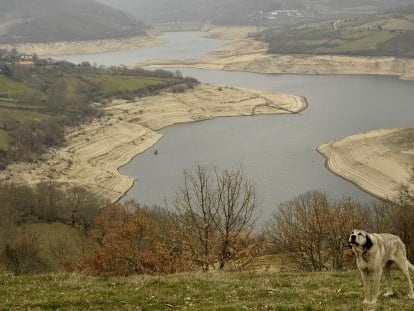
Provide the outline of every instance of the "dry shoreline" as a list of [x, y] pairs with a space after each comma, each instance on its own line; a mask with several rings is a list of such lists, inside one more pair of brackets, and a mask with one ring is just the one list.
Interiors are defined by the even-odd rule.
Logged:
[[247, 35], [258, 30], [254, 27], [214, 27], [206, 33], [206, 36], [232, 40], [219, 50], [210, 54], [205, 59], [180, 61], [174, 60], [157, 60], [138, 64], [130, 65], [133, 67], [140, 66], [161, 67], [165, 68], [172, 67], [187, 67], [192, 68], [250, 72], [282, 74], [282, 73], [297, 74], [343, 74], [384, 75], [397, 76], [403, 79], [414, 80], [414, 59], [391, 57], [369, 57], [334, 55], [315, 55], [297, 54], [291, 55], [279, 54], [267, 54], [268, 45], [264, 43], [256, 41]]
[[[353, 183], [365, 191], [379, 198], [387, 200], [394, 201], [398, 198], [398, 187], [402, 184], [409, 184], [412, 170], [414, 167], [414, 141], [412, 138], [414, 135], [414, 128], [406, 128], [402, 129], [382, 129], [354, 135], [340, 140], [321, 145], [317, 149], [326, 159], [326, 167], [337, 175]], [[410, 190], [414, 190], [413, 184]]]
[[65, 41], [49, 43], [37, 43], [7, 44], [0, 45], [0, 49], [10, 49], [15, 48], [19, 51], [27, 54], [46, 55], [51, 56], [58, 55], [81, 54], [85, 54], [130, 50], [150, 46], [161, 44], [164, 41], [159, 37], [157, 33], [151, 33], [147, 36], [139, 36], [116, 39], [90, 40], [91, 41]]
[[[356, 74], [397, 76], [401, 79], [414, 80], [414, 59], [390, 57], [365, 57], [330, 55], [267, 55], [267, 45], [249, 38], [247, 34], [249, 29], [245, 29], [239, 32], [235, 29], [213, 29], [213, 36], [233, 40], [218, 51], [201, 60], [175, 61], [152, 61], [144, 65], [154, 67], [188, 67], [204, 69], [227, 70], [266, 73], [312, 74]], [[414, 139], [411, 147], [408, 143], [407, 133], [414, 132], [414, 128], [399, 130], [378, 130], [373, 132], [351, 136], [340, 141], [319, 146], [317, 150], [326, 158], [326, 167], [335, 174], [353, 183], [361, 189], [379, 198], [394, 201], [398, 193], [397, 187], [409, 181], [409, 171], [414, 165]], [[392, 141], [405, 141], [406, 149], [392, 143]], [[362, 148], [365, 152], [359, 152]]]
[[261, 114], [277, 114], [298, 113], [307, 107], [307, 103], [304, 98], [297, 96], [264, 92], [253, 90], [221, 86], [199, 85], [195, 89], [182, 93], [165, 93], [155, 96], [141, 98], [134, 102], [116, 101], [105, 107], [106, 116], [87, 125], [68, 131], [67, 135], [67, 146], [53, 150], [37, 163], [22, 163], [10, 165], [6, 170], [0, 173], [0, 180], [10, 180], [32, 184], [50, 180], [63, 184], [84, 186], [99, 195], [115, 202], [124, 195], [133, 185], [135, 179], [120, 174], [119, 168], [129, 163], [132, 159], [152, 146], [161, 138], [160, 129], [173, 124], [211, 119], [216, 117], [229, 116], [249, 116]]
[[[261, 104], [250, 103], [248, 107], [233, 109], [231, 113], [223, 107], [217, 110], [218, 100], [233, 88], [225, 88], [220, 93], [212, 87], [209, 91], [205, 90], [215, 103], [206, 110], [202, 109], [203, 102], [208, 98], [187, 98], [187, 111], [182, 115], [182, 101], [157, 113], [164, 114], [165, 119], [144, 120], [148, 109], [152, 110], [148, 101], [152, 99], [155, 103], [159, 98], [142, 99], [133, 107], [121, 102], [115, 103], [105, 108], [111, 116], [82, 128], [71, 131], [68, 135], [69, 145], [61, 150], [55, 150], [40, 164], [33, 165], [19, 164], [0, 174], [0, 179], [23, 181], [31, 183], [52, 179], [60, 182], [83, 185], [113, 201], [119, 200], [133, 185], [133, 180], [119, 174], [118, 169], [125, 165], [137, 155], [155, 144], [161, 137], [157, 131], [163, 127], [181, 122], [190, 122], [209, 119], [220, 116], [250, 115], [265, 113], [296, 113], [306, 108], [306, 100], [301, 98], [301, 108], [287, 110], [270, 108], [267, 99], [269, 94], [262, 96], [260, 92], [243, 90], [245, 93], [232, 95], [237, 101], [238, 95], [246, 94], [248, 101], [263, 100]], [[407, 59], [392, 57], [366, 57], [323, 55], [267, 55], [267, 45], [249, 38], [247, 34], [259, 30], [254, 27], [214, 27], [206, 32], [204, 36], [231, 40], [218, 51], [212, 53], [204, 59], [183, 61], [170, 60], [162, 61], [158, 60], [130, 66], [173, 67], [187, 67], [204, 69], [227, 70], [268, 73], [313, 74], [371, 74], [397, 76], [403, 79], [414, 80], [414, 59]], [[405, 142], [406, 148], [402, 148], [391, 141], [407, 141], [407, 134], [414, 129], [390, 129], [360, 134], [319, 146], [318, 150], [326, 159], [326, 167], [339, 176], [353, 183], [365, 191], [379, 198], [390, 200], [396, 197], [396, 186], [408, 181], [410, 167], [414, 167], [414, 147]], [[37, 54], [51, 54], [51, 48], [58, 54], [86, 53], [135, 48], [149, 44], [158, 44], [160, 39], [139, 37], [130, 41], [114, 40], [110, 42], [97, 42], [63, 44], [62, 48], [48, 46], [50, 52]], [[105, 141], [105, 135], [119, 142], [116, 147], [104, 149], [95, 156], [92, 151], [86, 149], [85, 142], [91, 137], [98, 140], [98, 144], [111, 146], [110, 142]], [[176, 102], [178, 95], [164, 94], [165, 98]], [[289, 95], [285, 98], [276, 100], [289, 101]], [[111, 159], [111, 152], [116, 157], [121, 159]], [[136, 116], [133, 121], [130, 117], [131, 113]], [[230, 104], [225, 99], [221, 104]], [[127, 136], [133, 131], [135, 135]], [[60, 177], [60, 171], [65, 172]]]

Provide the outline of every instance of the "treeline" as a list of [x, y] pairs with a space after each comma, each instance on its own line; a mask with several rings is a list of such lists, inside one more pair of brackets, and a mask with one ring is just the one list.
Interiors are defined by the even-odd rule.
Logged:
[[[0, 198], [4, 204], [0, 206], [0, 212], [3, 232], [0, 239], [2, 243], [0, 251], [3, 270], [19, 274], [52, 271], [53, 267], [62, 271], [77, 271], [88, 274], [109, 276], [114, 275], [126, 276], [136, 274], [174, 273], [180, 271], [187, 271], [221, 269], [242, 270], [261, 252], [263, 245], [263, 238], [253, 232], [257, 214], [257, 206], [254, 186], [239, 169], [232, 171], [227, 170], [221, 171], [197, 166], [192, 170], [185, 172], [181, 189], [171, 208], [144, 207], [133, 201], [122, 203], [108, 204], [86, 190], [81, 188], [60, 189], [56, 184], [50, 183], [41, 184], [33, 188], [26, 185], [4, 184], [0, 185]], [[66, 239], [53, 244], [41, 242], [38, 236], [28, 229], [28, 224], [60, 222], [77, 229], [81, 232], [89, 247], [76, 257], [73, 253], [73, 247], [69, 247]], [[58, 264], [51, 264], [46, 257], [51, 258]]]
[[[89, 275], [110, 276], [126, 276], [140, 274], [165, 274], [183, 271], [240, 270], [248, 269], [255, 258], [262, 255], [281, 254], [300, 271], [326, 271], [354, 269], [355, 263], [348, 245], [349, 233], [357, 227], [371, 232], [387, 232], [399, 235], [406, 245], [408, 258], [414, 261], [414, 193], [406, 186], [401, 186], [398, 203], [378, 202], [371, 204], [360, 204], [349, 198], [330, 200], [326, 194], [316, 191], [304, 193], [278, 207], [262, 229], [256, 227], [258, 208], [254, 183], [248, 179], [241, 169], [223, 170], [196, 165], [193, 169], [185, 171], [174, 200], [169, 207], [145, 207], [134, 201], [110, 204], [84, 189], [76, 187], [63, 190], [53, 183], [45, 183], [32, 187], [5, 183], [0, 185], [0, 199], [3, 203], [0, 207], [0, 268], [17, 274], [56, 271], [75, 271]], [[55, 239], [46, 243], [30, 228], [31, 224], [60, 222], [72, 230], [69, 235], [59, 236], [58, 232], [49, 232]]]
[[[104, 115], [100, 106], [116, 98], [131, 100], [140, 97], [158, 94], [162, 90], [178, 91], [182, 92], [192, 87], [199, 82], [192, 78], [184, 77], [178, 72], [174, 73], [163, 70], [150, 71], [141, 69], [128, 69], [124, 67], [98, 67], [85, 62], [79, 65], [63, 61], [56, 62], [51, 60], [39, 59], [33, 55], [34, 66], [20, 65], [19, 61], [23, 56], [15, 50], [9, 51], [0, 50], [0, 74], [14, 83], [11, 89], [0, 89], [0, 103], [5, 103], [0, 114], [0, 128], [8, 133], [8, 148], [0, 151], [0, 169], [6, 167], [9, 163], [21, 161], [36, 161], [47, 150], [51, 147], [57, 147], [64, 143], [64, 130], [66, 126], [75, 126]], [[23, 123], [14, 117], [20, 110], [33, 114], [33, 118], [27, 118]]]
[[401, 237], [407, 248], [407, 255], [410, 260], [414, 261], [414, 229], [413, 225], [414, 219], [414, 192], [410, 191], [408, 186], [401, 186], [398, 202], [382, 202], [365, 205], [359, 204], [350, 198], [334, 201], [328, 199], [326, 194], [319, 192], [310, 192], [300, 195], [294, 199], [281, 205], [267, 225], [266, 232], [271, 253], [287, 253], [293, 262], [305, 271], [317, 271], [342, 270], [354, 267], [352, 252], [348, 249], [348, 240], [350, 231], [356, 228], [364, 229], [369, 232], [385, 232], [395, 234]]
[[[293, 30], [288, 31], [272, 30], [267, 30], [253, 37], [256, 39], [264, 42], [269, 45], [268, 52], [272, 54], [300, 54], [331, 55], [371, 56], [391, 56], [413, 58], [414, 54], [412, 47], [414, 44], [414, 31], [401, 32], [397, 34], [392, 38], [383, 42], [379, 42], [373, 47], [365, 48], [361, 47], [360, 49], [353, 47], [347, 50], [340, 47], [344, 42], [341, 31], [333, 30], [318, 30], [320, 33], [314, 33], [310, 30], [306, 32], [302, 30], [297, 31]], [[374, 37], [379, 30], [371, 30], [373, 38], [372, 41], [378, 40]], [[369, 35], [364, 38], [369, 40]], [[315, 44], [310, 43], [314, 40]], [[346, 41], [352, 42], [351, 39]]]
[[127, 14], [115, 9], [100, 4], [96, 1], [86, 0], [72, 0], [69, 2], [65, 0], [33, 0], [29, 1], [23, 0], [4, 0], [0, 2], [0, 23], [8, 26], [3, 29], [0, 34], [0, 43], [5, 44], [72, 41], [93, 40], [113, 38], [123, 38], [133, 36], [145, 35], [148, 27]]

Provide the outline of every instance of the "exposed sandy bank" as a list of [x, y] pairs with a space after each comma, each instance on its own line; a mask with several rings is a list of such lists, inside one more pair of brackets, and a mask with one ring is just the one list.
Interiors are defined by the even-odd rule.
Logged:
[[126, 38], [84, 41], [66, 41], [50, 43], [30, 43], [10, 45], [0, 45], [0, 49], [8, 49], [15, 48], [20, 52], [29, 54], [46, 55], [57, 55], [80, 54], [106, 52], [125, 50], [130, 50], [138, 48], [160, 44], [162, 41], [155, 33], [148, 36], [139, 36]]
[[243, 71], [263, 73], [319, 74], [361, 74], [392, 75], [401, 77], [403, 79], [414, 79], [414, 59], [399, 58], [393, 57], [366, 57], [331, 55], [285, 55], [267, 54], [267, 45], [248, 37], [248, 34], [256, 30], [252, 27], [245, 27], [227, 28], [222, 27], [211, 29], [207, 34], [208, 36], [230, 39], [232, 40], [221, 48], [221, 49], [200, 60], [188, 60], [184, 61], [170, 60], [165, 61], [158, 60], [142, 64], [138, 64], [135, 66], [174, 67], [189, 67], [206, 69], [227, 70]]
[[160, 95], [140, 99], [135, 102], [116, 101], [104, 108], [107, 116], [86, 126], [70, 131], [67, 136], [67, 146], [50, 152], [43, 161], [33, 164], [20, 164], [12, 165], [5, 171], [0, 173], [0, 180], [12, 180], [16, 182], [26, 181], [32, 184], [51, 179], [63, 183], [76, 184], [88, 187], [93, 191], [113, 201], [119, 199], [133, 185], [134, 179], [121, 175], [117, 169], [126, 164], [134, 157], [153, 145], [162, 137], [157, 130], [176, 123], [197, 121], [222, 116], [231, 116], [263, 114], [296, 113], [306, 108], [306, 99], [292, 95], [267, 93], [246, 89], [200, 85], [193, 90], [182, 93], [164, 93]]
[[327, 159], [326, 164], [329, 169], [336, 174], [354, 183], [368, 192], [378, 197], [390, 200], [395, 199], [397, 194], [397, 187], [403, 183], [408, 183], [412, 169], [414, 168], [414, 128], [407, 128], [405, 129], [383, 129], [355, 135], [319, 146], [318, 151]]

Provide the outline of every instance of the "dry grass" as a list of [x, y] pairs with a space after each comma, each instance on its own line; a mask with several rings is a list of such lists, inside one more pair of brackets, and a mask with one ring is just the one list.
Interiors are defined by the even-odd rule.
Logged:
[[[245, 272], [243, 273], [213, 273], [203, 274], [199, 273], [164, 276], [139, 276], [127, 278], [95, 278], [72, 274], [49, 275], [16, 277], [9, 275], [0, 275], [0, 297], [3, 297], [0, 308], [5, 310], [16, 309], [45, 310], [172, 310], [364, 310], [362, 303], [363, 298], [361, 281], [357, 272], [329, 273], [293, 273]], [[376, 310], [413, 310], [414, 303], [406, 298], [407, 290], [405, 282], [399, 273], [395, 273], [396, 287], [396, 296], [389, 298], [381, 297]]]

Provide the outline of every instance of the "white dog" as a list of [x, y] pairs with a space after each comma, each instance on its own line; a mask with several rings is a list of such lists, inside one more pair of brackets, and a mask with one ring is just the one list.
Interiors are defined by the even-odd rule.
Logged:
[[[399, 237], [391, 234], [384, 234], [368, 233], [365, 231], [356, 229], [351, 232], [349, 239], [349, 244], [356, 256], [357, 267], [360, 271], [365, 291], [365, 304], [376, 304], [379, 293], [381, 277], [383, 271], [386, 278], [387, 284], [387, 291], [383, 296], [389, 296], [393, 295], [392, 280], [390, 275], [390, 271], [393, 266], [398, 267], [403, 273], [407, 280], [409, 288], [409, 298], [414, 299], [414, 295], [413, 288], [409, 273], [409, 269], [414, 271], [414, 267], [407, 259], [405, 245]], [[372, 294], [370, 290], [370, 277], [372, 276], [374, 285]]]

